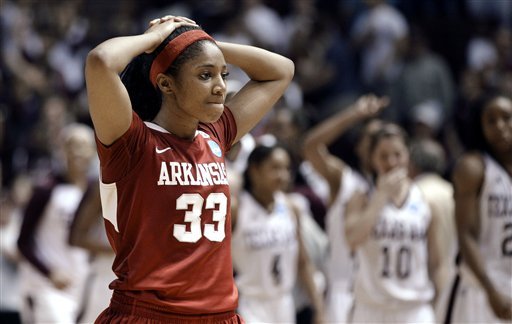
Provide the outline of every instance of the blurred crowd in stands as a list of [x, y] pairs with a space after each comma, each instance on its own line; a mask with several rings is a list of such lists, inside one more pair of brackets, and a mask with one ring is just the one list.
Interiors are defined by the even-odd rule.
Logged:
[[[389, 97], [390, 103], [379, 117], [399, 124], [414, 138], [432, 138], [444, 147], [447, 163], [442, 173], [447, 179], [454, 162], [472, 144], [474, 134], [468, 126], [468, 118], [475, 102], [487, 90], [498, 90], [512, 97], [512, 1], [502, 0], [191, 0], [67, 0], [1, 0], [0, 5], [0, 134], [1, 182], [0, 203], [2, 294], [0, 309], [16, 311], [18, 303], [15, 292], [17, 255], [16, 242], [22, 211], [31, 194], [32, 183], [52, 170], [61, 167], [59, 132], [69, 123], [78, 122], [92, 126], [88, 111], [84, 80], [84, 64], [87, 53], [98, 43], [113, 36], [135, 34], [144, 31], [151, 19], [167, 14], [186, 16], [194, 20], [216, 39], [259, 46], [293, 59], [296, 68], [294, 80], [275, 110], [253, 130], [253, 138], [263, 140], [270, 135], [289, 146], [294, 155], [295, 190], [310, 197], [312, 215], [322, 229], [326, 210], [320, 187], [309, 190], [303, 188], [307, 183], [308, 171], [300, 169], [301, 136], [314, 126], [347, 107], [365, 93]], [[357, 163], [353, 144], [358, 130], [355, 126], [329, 148], [349, 163]], [[235, 91], [248, 77], [233, 67], [228, 78], [228, 91]], [[91, 167], [91, 176], [96, 172], [97, 167]]]

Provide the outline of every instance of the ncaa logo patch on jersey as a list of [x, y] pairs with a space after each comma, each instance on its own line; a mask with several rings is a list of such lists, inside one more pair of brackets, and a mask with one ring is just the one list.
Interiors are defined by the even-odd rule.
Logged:
[[277, 203], [274, 208], [274, 212], [276, 213], [278, 217], [285, 217], [287, 216], [288, 206], [287, 204], [279, 203]]
[[419, 206], [418, 205], [413, 203], [414, 204], [410, 204], [408, 207], [408, 209], [412, 211], [413, 212], [417, 212], [419, 210]]
[[208, 143], [213, 154], [218, 157], [222, 157], [222, 151], [219, 145], [214, 141], [213, 140], [209, 140]]

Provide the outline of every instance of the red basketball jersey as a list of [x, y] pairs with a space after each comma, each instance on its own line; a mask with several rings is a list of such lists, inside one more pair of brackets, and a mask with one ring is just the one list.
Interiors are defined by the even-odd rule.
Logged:
[[118, 292], [158, 306], [170, 312], [186, 314], [205, 314], [236, 310], [238, 293], [234, 284], [230, 246], [231, 234], [230, 197], [225, 165], [225, 155], [236, 135], [236, 126], [232, 113], [226, 108], [220, 119], [214, 124], [200, 124], [193, 140], [183, 140], [155, 124], [142, 121], [134, 112], [132, 124], [125, 134], [108, 148], [97, 140], [101, 169], [101, 198], [106, 227], [110, 242], [116, 253], [113, 269], [118, 278], [109, 286]]

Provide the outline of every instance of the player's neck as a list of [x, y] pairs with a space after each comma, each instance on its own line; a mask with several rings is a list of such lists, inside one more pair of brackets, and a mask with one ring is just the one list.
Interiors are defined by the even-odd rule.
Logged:
[[264, 190], [252, 189], [250, 193], [257, 202], [266, 210], [270, 212], [273, 209], [274, 205], [274, 197], [273, 193], [268, 191], [269, 190]]
[[400, 188], [391, 198], [392, 203], [396, 206], [396, 207], [401, 208], [404, 204], [409, 195], [410, 187], [411, 182], [409, 180], [405, 182], [404, 183]]
[[499, 152], [494, 151], [491, 155], [491, 156], [512, 178], [512, 147], [510, 150]]
[[187, 115], [178, 109], [169, 109], [163, 106], [155, 117], [152, 122], [158, 125], [166, 130], [171, 133], [181, 138], [190, 140], [194, 139], [198, 125], [198, 120], [194, 119]]

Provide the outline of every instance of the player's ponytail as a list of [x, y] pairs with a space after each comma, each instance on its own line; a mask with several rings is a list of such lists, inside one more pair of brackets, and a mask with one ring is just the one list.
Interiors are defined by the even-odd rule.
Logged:
[[132, 108], [139, 116], [143, 120], [148, 121], [153, 119], [160, 109], [162, 101], [160, 91], [154, 88], [149, 79], [149, 70], [152, 60], [152, 56], [148, 54], [141, 54], [133, 59], [131, 63], [124, 70], [121, 75], [121, 79], [127, 90], [132, 104]]

